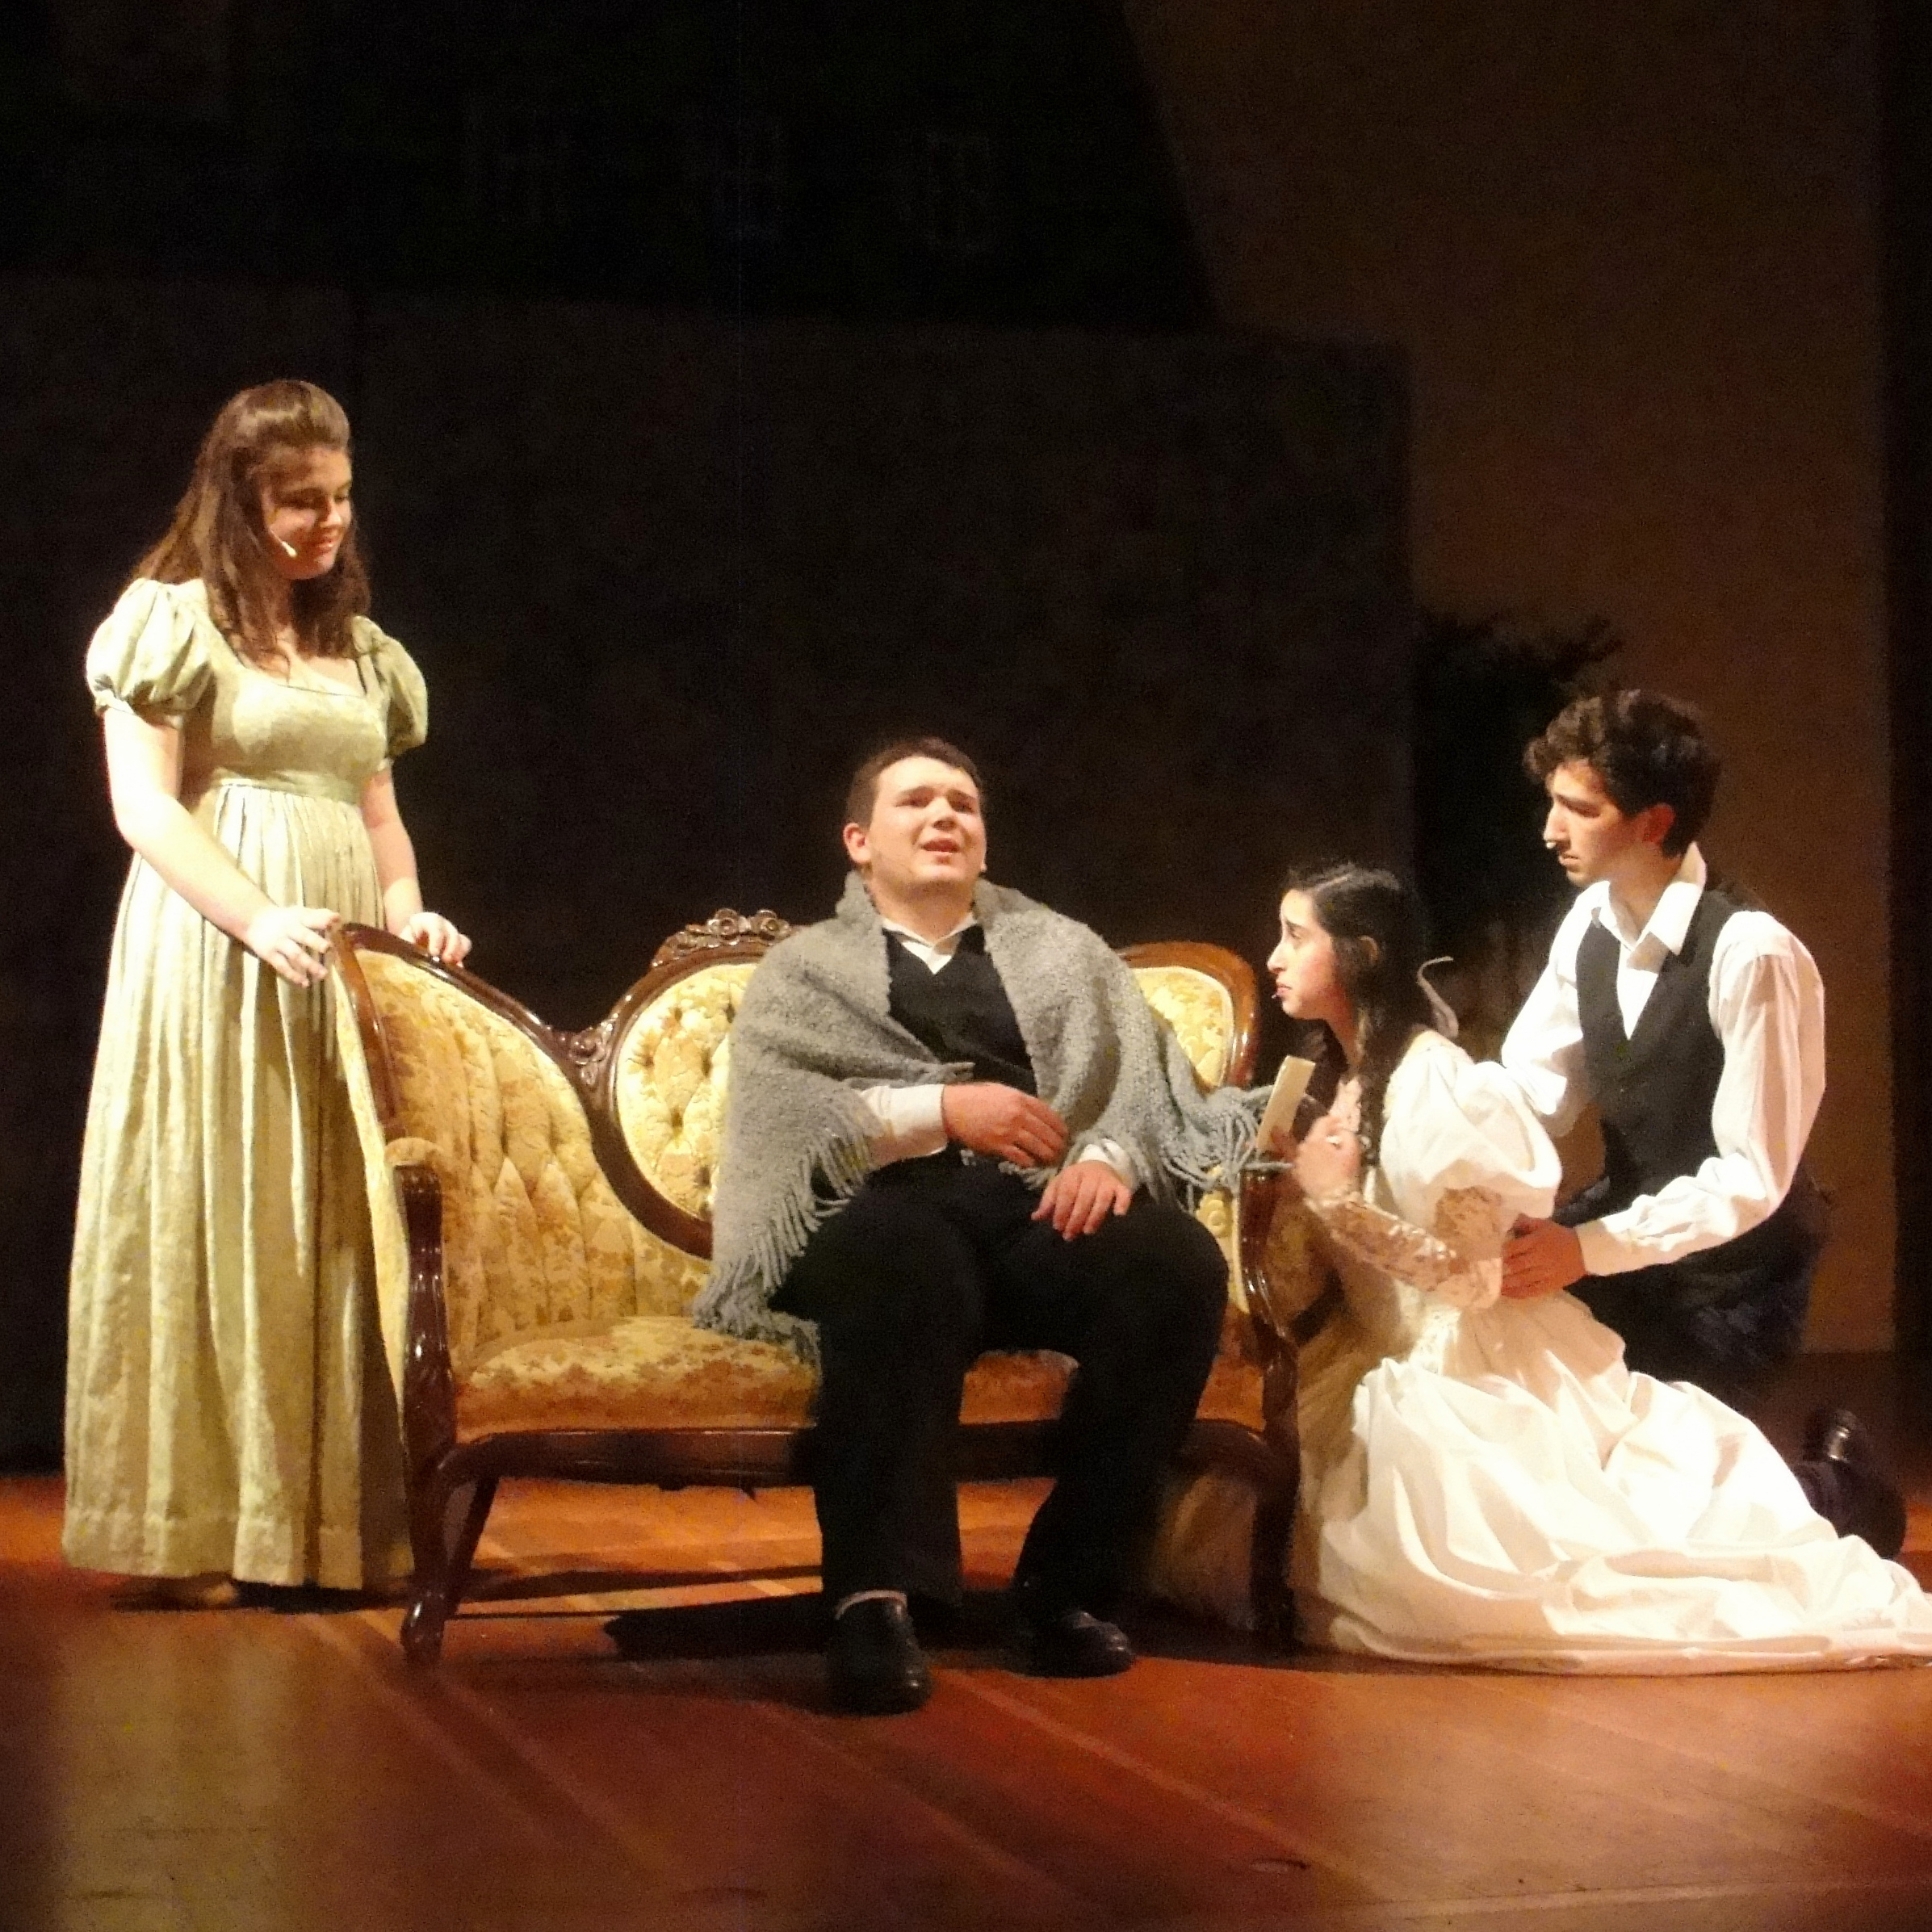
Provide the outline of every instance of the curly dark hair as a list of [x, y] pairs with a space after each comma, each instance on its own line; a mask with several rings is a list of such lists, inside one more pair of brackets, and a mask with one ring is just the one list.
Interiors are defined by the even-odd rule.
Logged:
[[1378, 1157], [1387, 1084], [1417, 1027], [1434, 1028], [1436, 1018], [1419, 976], [1428, 953], [1426, 917], [1419, 898], [1394, 873], [1342, 860], [1298, 869], [1290, 874], [1283, 890], [1306, 894], [1320, 924], [1333, 941], [1338, 972], [1357, 1022], [1362, 1140], [1369, 1161]]
[[897, 740], [872, 752], [857, 768], [849, 785], [845, 803], [845, 824], [869, 825], [877, 802], [878, 781], [887, 769], [904, 759], [920, 756], [930, 758], [966, 774], [979, 793], [983, 814], [987, 787], [978, 768], [968, 754], [944, 739], [931, 735]]
[[[272, 657], [279, 583], [269, 555], [261, 507], [262, 486], [278, 466], [317, 448], [350, 452], [350, 422], [338, 402], [316, 384], [283, 379], [237, 392], [220, 410], [198, 453], [191, 479], [165, 534], [142, 556], [132, 575], [169, 583], [203, 580], [212, 617], [241, 656], [252, 661]], [[340, 658], [354, 654], [353, 618], [367, 612], [370, 589], [352, 521], [333, 568], [323, 576], [289, 585], [293, 624], [304, 652]]]
[[1543, 784], [1564, 764], [1586, 764], [1619, 811], [1630, 815], [1660, 803], [1671, 808], [1672, 823], [1661, 844], [1666, 856], [1680, 856], [1702, 831], [1713, 806], [1722, 763], [1695, 708], [1667, 696], [1638, 689], [1576, 699], [1525, 749], [1524, 765], [1532, 776]]

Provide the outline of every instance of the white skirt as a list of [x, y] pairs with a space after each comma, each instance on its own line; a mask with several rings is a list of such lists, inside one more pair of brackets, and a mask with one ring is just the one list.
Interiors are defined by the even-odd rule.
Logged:
[[1310, 1641], [1395, 1658], [1557, 1670], [1662, 1673], [1845, 1666], [1932, 1657], [1932, 1603], [1908, 1573], [1816, 1515], [1785, 1462], [1752, 1423], [1699, 1389], [1629, 1372], [1618, 1339], [1569, 1295], [1507, 1303], [1431, 1323], [1406, 1359], [1379, 1361], [1355, 1385], [1347, 1440], [1329, 1467], [1305, 1472], [1300, 1609]]

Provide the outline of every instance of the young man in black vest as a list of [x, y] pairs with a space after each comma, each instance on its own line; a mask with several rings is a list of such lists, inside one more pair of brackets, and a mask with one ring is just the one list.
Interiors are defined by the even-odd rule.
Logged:
[[[1581, 894], [1554, 938], [1549, 964], [1509, 1032], [1499, 1057], [1549, 1125], [1561, 1133], [1593, 1101], [1603, 1129], [1604, 1171], [1549, 1221], [1522, 1224], [1506, 1248], [1502, 1293], [1522, 1299], [1569, 1289], [1623, 1338], [1632, 1369], [1701, 1385], [1734, 1406], [1747, 1408], [1766, 1377], [1797, 1353], [1824, 1226], [1823, 1204], [1801, 1158], [1825, 1087], [1824, 1000], [1818, 973], [1804, 945], [1766, 912], [1712, 879], [1695, 841], [1714, 802], [1720, 762], [1695, 713], [1665, 696], [1628, 690], [1573, 702], [1528, 749], [1524, 761], [1550, 798], [1544, 839]], [[1903, 1542], [1904, 1508], [1856, 1418], [1837, 1408], [1813, 1417], [1796, 1473], [1815, 1507], [1843, 1533], [1859, 1533], [1890, 1557]]]
[[[961, 1565], [952, 1450], [966, 1368], [987, 1347], [1046, 1347], [1073, 1356], [1079, 1368], [1061, 1421], [1059, 1478], [1025, 1539], [1011, 1600], [1025, 1661], [1040, 1674], [1093, 1677], [1127, 1669], [1134, 1653], [1109, 1616], [1133, 1534], [1150, 1515], [1160, 1473], [1190, 1423], [1216, 1349], [1227, 1285], [1224, 1256], [1159, 1170], [1182, 1130], [1168, 1123], [1210, 1104], [1170, 1058], [1126, 968], [1089, 930], [983, 880], [986, 843], [979, 774], [964, 752], [929, 738], [893, 745], [860, 768], [849, 798], [843, 840], [856, 874], [836, 916], [774, 949], [754, 978], [734, 1032], [734, 1074], [718, 1188], [721, 1245], [713, 1326], [759, 1333], [766, 1316], [814, 1322], [822, 1370], [813, 1451], [834, 1700], [848, 1709], [881, 1713], [916, 1708], [932, 1689], [907, 1599], [958, 1601]], [[817, 1166], [817, 1201], [783, 1213], [760, 1207], [765, 1168]], [[860, 1138], [814, 1146], [814, 1123], [855, 1102]], [[1058, 1081], [1064, 1115], [1042, 1097]]]

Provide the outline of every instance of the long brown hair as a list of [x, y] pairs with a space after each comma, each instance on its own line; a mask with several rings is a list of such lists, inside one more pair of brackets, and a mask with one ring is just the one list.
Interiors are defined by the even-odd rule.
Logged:
[[[350, 425], [340, 404], [324, 390], [308, 382], [283, 379], [243, 390], [223, 405], [199, 448], [191, 480], [166, 533], [137, 563], [133, 575], [171, 584], [200, 579], [206, 586], [211, 616], [239, 654], [256, 661], [273, 658], [281, 581], [271, 560], [261, 507], [262, 486], [277, 465], [315, 449], [350, 451]], [[354, 652], [351, 619], [368, 609], [368, 584], [352, 519], [333, 568], [323, 576], [290, 584], [291, 615], [300, 649], [306, 654], [342, 658]]]
[[1298, 870], [1287, 880], [1285, 890], [1306, 894], [1321, 925], [1333, 941], [1338, 974], [1357, 1021], [1362, 1137], [1369, 1160], [1378, 1158], [1387, 1084], [1416, 1027], [1435, 1027], [1435, 1014], [1419, 977], [1427, 952], [1425, 916], [1416, 896], [1392, 873], [1347, 861]]

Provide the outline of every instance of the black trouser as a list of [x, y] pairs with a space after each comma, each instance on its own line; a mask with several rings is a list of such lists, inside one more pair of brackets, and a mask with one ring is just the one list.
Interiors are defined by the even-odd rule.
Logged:
[[[1741, 1239], [1674, 1262], [1611, 1276], [1586, 1276], [1571, 1289], [1599, 1320], [1622, 1336], [1628, 1366], [1661, 1381], [1691, 1382], [1746, 1416], [1753, 1414], [1772, 1377], [1799, 1354], [1813, 1277], [1827, 1231], [1824, 1204], [1808, 1175], [1802, 1169], [1779, 1214]], [[1846, 1534], [1863, 1505], [1857, 1478], [1829, 1461], [1794, 1460], [1789, 1465], [1813, 1507]], [[1587, 1191], [1557, 1213], [1557, 1219], [1574, 1225], [1600, 1213]]]
[[1751, 1285], [1758, 1292], [1713, 1299], [1704, 1293], [1709, 1282], [1687, 1264], [1663, 1264], [1608, 1276], [1586, 1276], [1571, 1289], [1599, 1320], [1624, 1338], [1628, 1366], [1661, 1381], [1694, 1382], [1733, 1408], [1749, 1412], [1768, 1383], [1800, 1352], [1811, 1268]]
[[1036, 1515], [1020, 1557], [1020, 1574], [1088, 1608], [1105, 1610], [1119, 1591], [1132, 1536], [1150, 1516], [1160, 1473], [1183, 1440], [1214, 1357], [1226, 1290], [1226, 1260], [1211, 1234], [1180, 1209], [1137, 1198], [1127, 1213], [1070, 1242], [1032, 1217], [1038, 1196], [1016, 1176], [950, 1155], [885, 1167], [815, 1232], [783, 1284], [774, 1305], [818, 1322], [823, 1362], [812, 1462], [825, 1595], [832, 1603], [862, 1589], [897, 1589], [956, 1603], [961, 1571], [954, 1452], [964, 1377], [977, 1354], [991, 1347], [1047, 1348], [1071, 1356], [1079, 1366], [1059, 1425], [1057, 1485]]
[[[1690, 1381], [1747, 1414], [1771, 1377], [1799, 1353], [1813, 1273], [1827, 1234], [1825, 1202], [1802, 1166], [1785, 1200], [1771, 1218], [1737, 1239], [1672, 1262], [1615, 1275], [1585, 1276], [1572, 1290], [1601, 1322], [1623, 1337], [1628, 1366], [1662, 1381]], [[1626, 1203], [1599, 1182], [1557, 1209], [1557, 1220], [1574, 1226]]]

